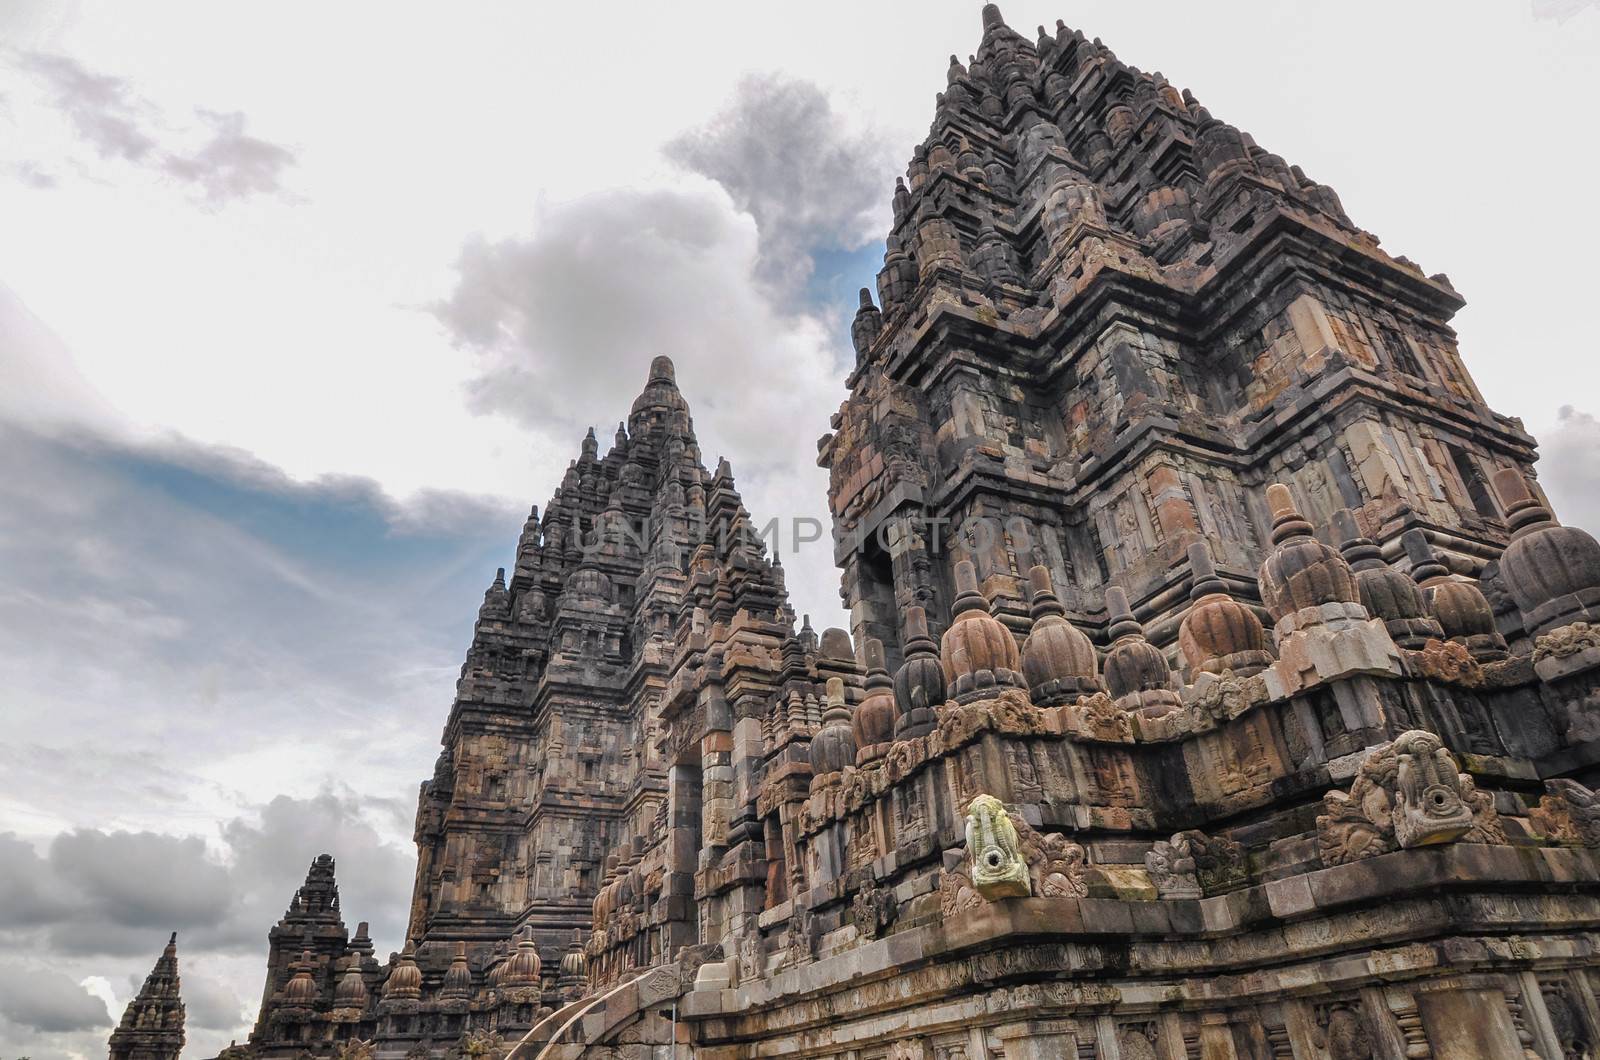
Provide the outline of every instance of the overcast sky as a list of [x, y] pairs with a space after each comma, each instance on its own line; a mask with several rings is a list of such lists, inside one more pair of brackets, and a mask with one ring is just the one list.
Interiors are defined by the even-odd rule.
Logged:
[[[398, 947], [414, 858], [409, 841], [417, 780], [428, 775], [476, 605], [532, 502], [544, 503], [589, 424], [608, 440], [659, 352], [673, 356], [709, 463], [726, 454], [758, 519], [825, 511], [814, 443], [842, 396], [854, 290], [876, 274], [893, 178], [926, 130], [951, 52], [966, 56], [979, 43], [978, 3], [645, 4], [149, 3], [6, 1], [0, 12], [0, 533], [0, 1058], [101, 1057], [110, 1025], [175, 928], [190, 1015], [188, 1057], [208, 1056], [245, 1030], [261, 988], [265, 935], [317, 852], [335, 854], [349, 920], [371, 919], [380, 955]], [[1568, 522], [1600, 527], [1600, 370], [1589, 324], [1600, 232], [1593, 192], [1600, 11], [1592, 0], [1422, 0], [1328, 3], [1051, 0], [1003, 5], [1019, 31], [1065, 16], [1137, 67], [1159, 71], [1339, 194], [1352, 217], [1429, 272], [1446, 271], [1471, 304], [1457, 319], [1465, 358], [1494, 408], [1523, 418], [1545, 444], [1541, 478]], [[785, 562], [797, 608], [838, 622], [837, 577], [821, 547]]]

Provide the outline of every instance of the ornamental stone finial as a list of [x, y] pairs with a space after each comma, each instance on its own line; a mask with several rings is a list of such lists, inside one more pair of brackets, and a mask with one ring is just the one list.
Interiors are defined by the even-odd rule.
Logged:
[[1582, 529], [1557, 525], [1548, 509], [1535, 498], [1519, 470], [1509, 467], [1495, 474], [1493, 484], [1508, 512], [1513, 537], [1499, 561], [1506, 586], [1522, 612], [1530, 635], [1537, 637], [1577, 621], [1600, 622], [1600, 542]]
[[1029, 580], [1033, 626], [1022, 650], [1022, 669], [1035, 702], [1042, 706], [1054, 705], [1102, 690], [1095, 650], [1089, 638], [1064, 618], [1064, 609], [1054, 591], [1048, 570], [1043, 566], [1035, 566], [1029, 572]]
[[908, 739], [923, 735], [932, 730], [936, 722], [935, 710], [945, 699], [946, 684], [936, 645], [929, 633], [925, 611], [922, 607], [913, 605], [905, 610], [905, 659], [894, 678], [894, 690], [897, 712], [894, 730], [895, 739]]
[[1180, 648], [1192, 674], [1233, 672], [1240, 677], [1251, 676], [1266, 668], [1272, 661], [1262, 624], [1251, 609], [1228, 595], [1225, 584], [1218, 575], [1206, 543], [1197, 541], [1189, 544], [1188, 557], [1193, 575], [1191, 594], [1192, 606], [1181, 623], [1179, 635]]
[[953, 607], [954, 618], [943, 635], [940, 656], [947, 684], [947, 696], [962, 702], [997, 693], [997, 686], [1023, 686], [1020, 653], [1011, 631], [990, 614], [988, 602], [979, 590], [974, 564], [964, 560], [956, 564], [955, 575], [957, 594]]

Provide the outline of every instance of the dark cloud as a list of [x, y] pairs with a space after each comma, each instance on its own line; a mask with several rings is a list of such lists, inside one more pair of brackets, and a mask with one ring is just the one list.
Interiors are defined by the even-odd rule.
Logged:
[[1557, 428], [1540, 436], [1541, 457], [1537, 466], [1540, 481], [1559, 519], [1563, 522], [1600, 534], [1600, 461], [1595, 456], [1600, 453], [1600, 418], [1568, 405], [1559, 409]]
[[0, 890], [0, 939], [40, 946], [52, 954], [137, 956], [159, 954], [157, 935], [176, 928], [215, 935], [225, 924], [237, 901], [227, 870], [209, 859], [203, 840], [148, 833], [77, 830], [56, 836], [42, 857], [15, 836], [0, 836], [0, 847], [9, 857], [0, 877], [7, 886]]
[[154, 959], [168, 931], [179, 931], [185, 953], [249, 953], [261, 950], [267, 929], [282, 915], [312, 859], [322, 853], [334, 854], [346, 910], [373, 923], [375, 936], [398, 944], [409, 899], [412, 855], [386, 839], [373, 824], [374, 816], [387, 821], [393, 807], [349, 793], [325, 792], [303, 800], [280, 795], [253, 814], [229, 820], [221, 828], [222, 844], [213, 850], [199, 837], [80, 828], [54, 837], [42, 855], [18, 836], [0, 835], [0, 950], [71, 957], [100, 956]]
[[855, 249], [881, 236], [887, 222], [888, 195], [897, 165], [885, 137], [871, 130], [851, 130], [820, 87], [811, 82], [775, 74], [749, 75], [737, 85], [732, 103], [704, 126], [682, 134], [664, 147], [668, 159], [723, 186], [737, 207], [754, 217], [760, 233], [760, 272], [764, 278], [785, 281], [805, 278], [817, 249]]
[[58, 1033], [111, 1027], [112, 1021], [103, 1002], [67, 976], [44, 968], [0, 960], [0, 1016], [17, 1025], [39, 1032]]
[[250, 1017], [240, 993], [259, 983], [268, 929], [285, 911], [311, 860], [320, 853], [334, 854], [347, 924], [366, 919], [381, 949], [398, 949], [407, 915], [414, 857], [391, 837], [400, 800], [326, 791], [311, 798], [280, 797], [220, 825], [218, 842], [155, 833], [79, 829], [57, 836], [40, 851], [13, 835], [0, 834], [0, 1041], [36, 1056], [76, 1054], [103, 1048], [103, 1039], [76, 1038], [73, 1033], [109, 1025], [105, 1004], [74, 982], [91, 975], [121, 983], [116, 1009], [136, 992], [171, 930], [179, 932], [180, 972], [192, 1047], [206, 1040], [211, 1051], [242, 1033]]
[[[192, 189], [198, 199], [211, 207], [256, 196], [283, 196], [283, 176], [297, 162], [294, 153], [284, 146], [247, 134], [245, 114], [196, 108], [193, 123], [174, 123], [157, 105], [141, 96], [127, 79], [94, 72], [66, 54], [29, 53], [23, 63], [45, 87], [51, 103], [100, 160], [121, 162], [158, 172]], [[59, 178], [32, 159], [12, 166], [16, 178], [37, 188], [58, 186]]]
[[375, 941], [400, 949], [415, 866], [414, 852], [386, 841], [378, 825], [393, 825], [398, 802], [326, 791], [308, 800], [279, 796], [260, 810], [259, 819], [235, 819], [222, 829], [231, 857], [231, 871], [236, 881], [249, 881], [244, 926], [255, 946], [260, 946], [268, 926], [282, 914], [312, 860], [321, 853], [334, 854], [342, 907], [353, 931], [357, 920], [369, 920]]
[[222, 1031], [233, 1031], [251, 1019], [253, 1014], [247, 1014], [245, 1004], [236, 992], [221, 980], [206, 974], [198, 974], [180, 964], [181, 996], [185, 1006], [186, 1028]]
[[375, 479], [354, 475], [328, 474], [309, 482], [293, 479], [281, 468], [237, 447], [200, 444], [175, 433], [144, 440], [134, 450], [108, 436], [79, 438], [75, 443], [79, 448], [118, 463], [146, 461], [159, 462], [169, 469], [257, 494], [300, 510], [321, 506], [365, 514], [361, 522], [380, 519], [391, 534], [408, 537], [484, 536], [488, 527], [519, 526], [525, 513], [521, 504], [499, 497], [450, 490], [422, 489], [401, 501], [385, 491]]
[[32, 845], [13, 835], [0, 834], [0, 931], [27, 929], [59, 921], [72, 913], [72, 903], [56, 888], [54, 876], [47, 862], [36, 853]]
[[76, 830], [54, 838], [46, 862], [60, 894], [69, 896], [74, 909], [49, 927], [54, 949], [70, 953], [136, 953], [151, 950], [153, 929], [216, 928], [224, 924], [235, 898], [227, 870], [210, 860], [203, 840], [142, 832], [135, 833]]

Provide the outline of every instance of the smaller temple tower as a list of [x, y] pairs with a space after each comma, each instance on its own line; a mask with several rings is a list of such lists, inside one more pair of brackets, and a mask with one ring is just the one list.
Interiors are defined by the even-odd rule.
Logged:
[[333, 856], [323, 853], [312, 860], [304, 883], [298, 888], [282, 919], [269, 932], [268, 966], [261, 1010], [248, 1042], [255, 1056], [310, 1039], [308, 1027], [321, 1021], [337, 1023], [345, 1036], [368, 1029], [360, 1024], [368, 1005], [368, 992], [378, 987], [377, 963], [372, 956], [373, 947], [364, 921], [351, 938], [342, 917]]
[[175, 931], [136, 997], [130, 1002], [109, 1041], [109, 1060], [177, 1060], [185, 1042], [185, 1009], [181, 1000], [176, 951]]

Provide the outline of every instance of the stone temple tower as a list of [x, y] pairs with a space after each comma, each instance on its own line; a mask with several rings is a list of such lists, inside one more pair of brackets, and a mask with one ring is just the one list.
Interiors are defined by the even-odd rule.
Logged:
[[[510, 568], [496, 571], [479, 610], [432, 777], [421, 785], [415, 833], [418, 860], [405, 947], [381, 966], [363, 924], [350, 938], [341, 917], [332, 856], [318, 856], [270, 941], [263, 1009], [245, 1050], [260, 1060], [326, 1053], [372, 1040], [394, 1055], [440, 1055], [475, 1035], [511, 1039], [590, 990], [681, 954], [726, 948], [796, 876], [793, 822], [756, 803], [757, 773], [769, 751], [799, 769], [828, 679], [850, 681], [849, 698], [861, 697], [862, 669], [842, 629], [819, 636], [790, 609], [781, 565], [757, 536], [726, 459], [705, 467], [671, 360], [659, 356], [604, 457], [591, 429], [548, 504], [529, 513]], [[768, 705], [781, 694], [786, 719], [770, 718]]]
[[898, 660], [903, 607], [924, 605], [937, 628], [948, 622], [955, 563], [972, 559], [982, 586], [1014, 631], [1026, 624], [1025, 572], [1045, 565], [1072, 620], [1103, 631], [1108, 582], [1124, 587], [1152, 642], [1170, 647], [1186, 597], [1188, 546], [1205, 544], [1224, 582], [1253, 597], [1253, 572], [1268, 547], [1264, 484], [1283, 481], [1318, 526], [1343, 507], [1392, 560], [1407, 529], [1420, 530], [1451, 572], [1477, 576], [1506, 542], [1505, 512], [1487, 483], [1500, 468], [1529, 472], [1535, 449], [1519, 422], [1489, 410], [1464, 368], [1448, 321], [1464, 303], [1447, 278], [1387, 252], [1346, 214], [1337, 195], [1165, 80], [1120, 61], [1107, 47], [1061, 25], [1027, 41], [987, 5], [979, 49], [965, 64], [953, 55], [931, 128], [893, 192], [893, 225], [878, 282], [879, 307], [865, 289], [852, 333], [858, 357], [849, 396], [822, 445], [855, 636], [881, 638]]
[[670, 362], [660, 357], [605, 457], [593, 433], [484, 596], [432, 779], [421, 785], [409, 943], [380, 966], [363, 931], [346, 940], [328, 859], [319, 859], [272, 940], [266, 1002], [249, 1060], [662, 1056], [901, 1060], [1563, 1060], [1594, 1055], [1600, 1039], [1600, 540], [1556, 521], [1531, 480], [1533, 439], [1485, 406], [1462, 366], [1448, 323], [1461, 298], [1352, 223], [1334, 194], [1168, 84], [1064, 25], [1026, 41], [986, 6], [977, 53], [951, 65], [932, 128], [898, 187], [878, 296], [862, 291], [849, 396], [821, 443], [853, 633], [796, 626], [778, 562], [756, 540], [726, 461], [706, 469]]
[[[416, 830], [420, 856], [410, 932], [427, 959], [460, 941], [476, 948], [528, 929], [553, 972], [608, 871], [607, 855], [625, 863], [655, 837], [666, 802], [667, 764], [660, 755], [661, 703], [671, 661], [671, 638], [691, 575], [689, 550], [708, 521], [745, 521], [726, 461], [710, 474], [702, 465], [691, 418], [669, 358], [659, 357], [604, 459], [591, 429], [542, 515], [536, 506], [526, 522], [509, 579], [500, 571], [485, 595], [433, 778], [423, 786]], [[778, 570], [763, 562], [749, 570], [740, 590], [769, 613], [790, 617]]]
[[185, 1009], [181, 999], [177, 960], [176, 935], [174, 931], [160, 957], [147, 977], [136, 997], [130, 1002], [109, 1041], [109, 1060], [177, 1060], [185, 1042]]

